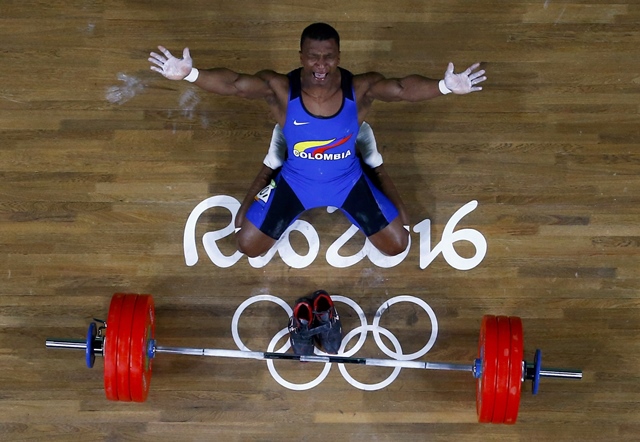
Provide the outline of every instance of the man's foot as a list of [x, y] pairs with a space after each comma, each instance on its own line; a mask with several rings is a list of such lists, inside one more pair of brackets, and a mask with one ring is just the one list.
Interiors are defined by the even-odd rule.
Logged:
[[328, 293], [323, 290], [319, 290], [312, 295], [314, 320], [313, 325], [315, 337], [326, 353], [333, 354], [337, 354], [340, 348], [342, 340], [342, 332], [340, 319], [332, 300]]
[[294, 304], [293, 315], [289, 320], [288, 330], [289, 330], [291, 344], [294, 354], [299, 355], [314, 355], [314, 350], [313, 336], [308, 332], [313, 322], [313, 311], [312, 306], [307, 298], [302, 298]]

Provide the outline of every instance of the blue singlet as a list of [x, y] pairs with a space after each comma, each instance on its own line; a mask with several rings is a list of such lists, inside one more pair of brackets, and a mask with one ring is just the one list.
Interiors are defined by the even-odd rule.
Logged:
[[246, 216], [259, 230], [277, 240], [290, 224], [305, 210], [318, 207], [331, 206], [340, 208], [350, 220], [368, 236], [378, 232], [389, 224], [398, 214], [397, 210], [384, 194], [371, 183], [364, 173], [359, 159], [356, 155], [355, 143], [359, 129], [358, 113], [352, 81], [353, 75], [340, 67], [343, 100], [340, 110], [332, 117], [321, 117], [313, 115], [304, 108], [301, 93], [301, 67], [288, 74], [290, 89], [286, 120], [283, 130], [287, 145], [287, 158], [274, 182], [258, 193]]

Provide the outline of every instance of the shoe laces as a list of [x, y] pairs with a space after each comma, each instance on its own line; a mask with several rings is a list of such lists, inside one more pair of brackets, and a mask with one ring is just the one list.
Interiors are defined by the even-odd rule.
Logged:
[[333, 302], [329, 295], [324, 292], [321, 292], [315, 297], [314, 302], [314, 306], [313, 313], [316, 321], [323, 324], [328, 323], [333, 324], [338, 318], [337, 312], [334, 307]]
[[308, 329], [313, 319], [313, 312], [311, 307], [308, 302], [304, 301], [299, 301], [294, 307], [293, 315], [290, 319], [288, 328], [290, 333], [298, 332], [302, 329]]

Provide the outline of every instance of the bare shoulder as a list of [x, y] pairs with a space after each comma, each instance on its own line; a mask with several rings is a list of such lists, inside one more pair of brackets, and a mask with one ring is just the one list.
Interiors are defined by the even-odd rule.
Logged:
[[367, 72], [360, 74], [354, 75], [353, 80], [354, 87], [357, 89], [363, 88], [367, 90], [373, 86], [376, 83], [386, 78], [381, 73], [377, 72]]
[[270, 86], [270, 88], [277, 92], [284, 90], [288, 90], [289, 85], [289, 81], [287, 76], [283, 74], [276, 72], [272, 70], [263, 70], [256, 73], [256, 76], [262, 79], [266, 83]]
[[373, 100], [371, 93], [373, 86], [377, 83], [385, 79], [383, 75], [377, 72], [368, 72], [365, 73], [354, 75], [353, 80], [353, 84], [356, 95], [356, 98], [360, 106], [368, 107]]
[[256, 77], [260, 78], [267, 86], [270, 92], [265, 98], [268, 104], [272, 107], [272, 111], [276, 119], [280, 124], [284, 124], [284, 116], [286, 113], [286, 105], [288, 100], [289, 86], [289, 80], [286, 75], [270, 70], [263, 70], [256, 73]]

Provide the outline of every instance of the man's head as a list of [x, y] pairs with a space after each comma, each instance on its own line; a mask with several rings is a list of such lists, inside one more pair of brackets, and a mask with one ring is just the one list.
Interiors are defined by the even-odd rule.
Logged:
[[305, 28], [302, 33], [300, 41], [300, 47], [302, 51], [302, 49], [304, 42], [307, 38], [312, 40], [323, 41], [334, 39], [339, 49], [340, 46], [340, 38], [338, 32], [331, 26], [325, 23], [313, 23]]
[[[330, 84], [335, 84], [335, 81], [339, 81], [339, 75], [334, 75], [337, 71], [340, 60], [339, 36], [336, 30], [328, 24], [322, 23], [315, 23], [306, 27], [302, 34], [301, 39], [300, 61], [303, 67], [303, 78], [308, 78], [314, 85]], [[331, 79], [335, 77], [332, 83]]]

